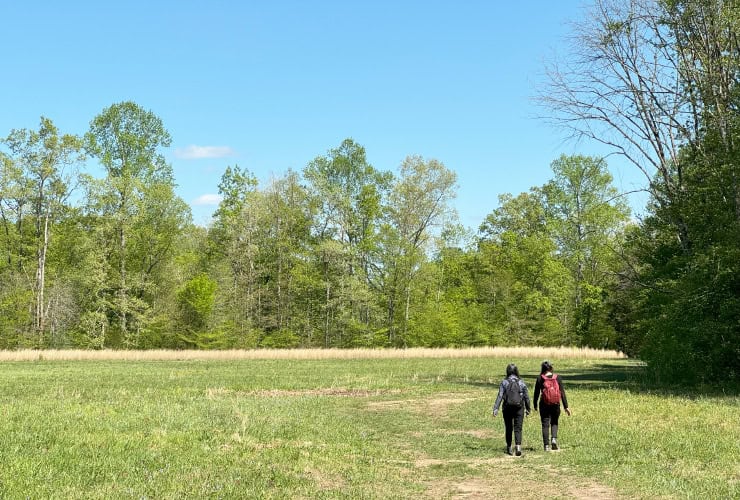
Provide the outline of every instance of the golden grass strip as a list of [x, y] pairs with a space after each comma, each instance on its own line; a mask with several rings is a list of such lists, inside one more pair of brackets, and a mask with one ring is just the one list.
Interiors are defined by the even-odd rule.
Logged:
[[572, 347], [475, 347], [473, 348], [419, 348], [397, 349], [276, 349], [202, 351], [196, 350], [32, 350], [0, 351], [0, 361], [51, 361], [90, 360], [155, 361], [202, 360], [247, 360], [270, 359], [309, 360], [336, 359], [383, 359], [406, 358], [506, 358], [577, 359], [617, 359], [626, 357], [623, 353], [615, 351]]

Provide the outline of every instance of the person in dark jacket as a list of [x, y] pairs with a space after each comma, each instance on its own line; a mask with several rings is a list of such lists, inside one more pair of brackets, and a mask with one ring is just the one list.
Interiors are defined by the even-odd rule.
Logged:
[[[560, 401], [562, 401], [564, 410], [569, 417], [572, 414], [569, 408], [565, 391], [560, 376], [553, 373], [553, 366], [549, 361], [545, 360], [541, 366], [541, 373], [535, 384], [534, 397], [534, 409], [538, 412], [538, 401], [542, 393], [542, 399], [539, 403], [539, 412], [541, 421], [543, 442], [545, 451], [558, 450], [558, 445], [557, 441], [559, 417], [561, 412], [560, 405]], [[544, 393], [546, 386], [553, 384], [553, 388], [547, 388], [548, 392], [554, 392], [556, 397], [557, 401], [553, 402], [546, 402], [546, 396]], [[548, 393], [547, 397], [551, 397]], [[557, 395], [559, 391], [559, 398]]]
[[[503, 418], [505, 423], [507, 454], [512, 455], [512, 432], [514, 435], [516, 450], [516, 456], [522, 456], [521, 446], [522, 444], [522, 430], [524, 415], [530, 415], [530, 401], [526, 384], [520, 379], [518, 369], [516, 365], [512, 363], [507, 366], [506, 371], [506, 378], [501, 382], [496, 400], [493, 407], [493, 416], [496, 417], [499, 411], [499, 407], [503, 400]], [[511, 390], [517, 389], [518, 396], [508, 391], [510, 384], [516, 384]], [[506, 401], [512, 399], [515, 401]]]

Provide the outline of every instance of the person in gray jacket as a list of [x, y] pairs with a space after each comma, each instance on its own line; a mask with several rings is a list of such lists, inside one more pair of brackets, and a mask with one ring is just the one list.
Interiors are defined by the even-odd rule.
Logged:
[[522, 443], [522, 429], [524, 416], [530, 414], [530, 400], [526, 384], [520, 379], [518, 369], [516, 365], [512, 363], [507, 366], [506, 371], [506, 378], [501, 382], [496, 400], [493, 407], [493, 415], [495, 418], [498, 414], [500, 406], [503, 400], [503, 417], [505, 425], [506, 450], [507, 454], [512, 455], [512, 432], [514, 435], [516, 449], [515, 453], [517, 457], [522, 455], [521, 447]]

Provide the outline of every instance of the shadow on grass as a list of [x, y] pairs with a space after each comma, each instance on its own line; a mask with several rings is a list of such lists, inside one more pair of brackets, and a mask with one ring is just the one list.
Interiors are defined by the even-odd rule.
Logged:
[[[584, 369], [572, 368], [556, 372], [562, 376], [565, 389], [591, 390], [614, 389], [646, 394], [655, 394], [695, 399], [703, 397], [736, 398], [740, 393], [739, 387], [730, 385], [696, 386], [674, 385], [662, 383], [657, 383], [651, 380], [649, 372], [644, 365], [632, 364], [613, 364], [605, 363], [590, 366]], [[484, 380], [458, 380], [458, 383], [497, 390], [500, 382], [491, 383]], [[522, 373], [522, 378], [529, 387], [530, 398], [533, 394], [535, 381], [539, 373]]]
[[[644, 369], [639, 366], [618, 366], [611, 364], [593, 365], [587, 369], [567, 369], [556, 372], [561, 376], [566, 388], [571, 387], [582, 389], [623, 388], [627, 390], [632, 390]], [[492, 382], [485, 380], [465, 379], [456, 381], [462, 384], [493, 389], [498, 388], [500, 381]], [[521, 377], [532, 393], [538, 373], [522, 372]]]
[[564, 382], [569, 386], [582, 389], [622, 388], [632, 390], [639, 386], [645, 375], [645, 367], [637, 365], [624, 365], [620, 366], [611, 364], [594, 365], [587, 369], [577, 369], [565, 370], [561, 372]]

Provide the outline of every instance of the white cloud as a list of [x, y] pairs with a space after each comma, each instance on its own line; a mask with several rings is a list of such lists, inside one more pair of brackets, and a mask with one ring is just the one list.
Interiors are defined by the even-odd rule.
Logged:
[[234, 151], [231, 147], [225, 146], [206, 146], [190, 145], [184, 148], [178, 148], [175, 152], [175, 156], [180, 159], [188, 159], [220, 158], [234, 155]]
[[218, 194], [205, 194], [200, 196], [193, 201], [193, 205], [199, 206], [206, 205], [218, 205], [222, 201], [223, 197]]

